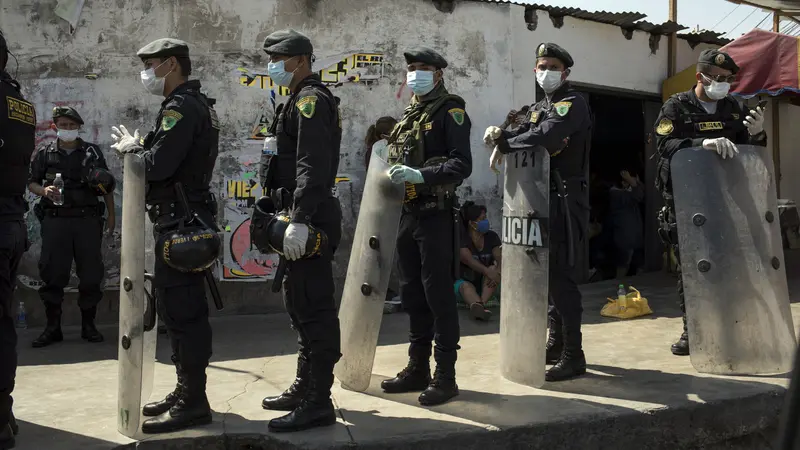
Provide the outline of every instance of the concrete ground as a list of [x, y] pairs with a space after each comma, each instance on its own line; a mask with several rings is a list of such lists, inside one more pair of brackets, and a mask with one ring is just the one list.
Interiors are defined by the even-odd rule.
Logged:
[[[584, 341], [590, 374], [579, 379], [532, 389], [501, 379], [498, 368], [498, 320], [480, 324], [462, 316], [462, 338], [457, 370], [461, 395], [449, 403], [432, 409], [418, 406], [416, 394], [386, 395], [379, 390], [379, 381], [395, 375], [406, 363], [407, 315], [385, 314], [371, 388], [365, 395], [334, 387], [334, 399], [341, 419], [335, 427], [279, 436], [267, 432], [267, 422], [280, 414], [260, 409], [261, 398], [280, 393], [294, 378], [296, 341], [284, 314], [214, 318], [214, 355], [208, 373], [208, 395], [216, 416], [213, 425], [182, 433], [148, 438], [138, 444], [116, 433], [117, 329], [105, 327], [106, 342], [92, 345], [79, 340], [79, 329], [66, 330], [64, 343], [43, 349], [31, 349], [29, 343], [41, 330], [25, 330], [20, 337], [20, 357], [14, 408], [20, 424], [17, 448], [22, 450], [189, 449], [303, 449], [307, 448], [428, 449], [486, 449], [501, 448], [596, 449], [769, 448], [787, 380], [783, 377], [719, 377], [697, 374], [688, 358], [672, 356], [668, 349], [681, 330], [674, 290], [674, 278], [661, 272], [636, 278], [632, 282], [648, 299], [656, 314], [627, 322], [603, 318], [598, 314], [607, 297], [615, 294], [613, 281], [583, 286], [585, 309]], [[175, 380], [166, 339], [160, 335], [153, 400], [172, 390]], [[796, 324], [800, 316], [800, 305], [792, 306]], [[793, 282], [790, 291], [800, 294]]]

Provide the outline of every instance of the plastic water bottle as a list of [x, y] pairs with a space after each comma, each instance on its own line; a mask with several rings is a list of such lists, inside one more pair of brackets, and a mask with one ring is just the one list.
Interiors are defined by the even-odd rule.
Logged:
[[627, 298], [626, 291], [623, 283], [618, 285], [617, 295], [618, 305], [621, 310], [625, 310], [627, 307]]
[[58, 191], [58, 195], [57, 199], [53, 201], [54, 204], [60, 206], [64, 204], [63, 199], [64, 182], [62, 178], [61, 173], [57, 173], [53, 185]]
[[20, 301], [18, 310], [16, 323], [16, 327], [22, 329], [27, 329], [26, 313], [25, 309], [24, 302]]

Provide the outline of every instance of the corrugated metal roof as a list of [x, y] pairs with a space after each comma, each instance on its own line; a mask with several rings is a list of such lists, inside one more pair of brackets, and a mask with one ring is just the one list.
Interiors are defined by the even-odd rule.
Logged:
[[723, 46], [733, 41], [730, 39], [721, 37], [726, 33], [720, 33], [708, 30], [701, 30], [699, 31], [694, 31], [687, 33], [678, 34], [678, 37], [687, 41], [691, 44], [706, 43]]

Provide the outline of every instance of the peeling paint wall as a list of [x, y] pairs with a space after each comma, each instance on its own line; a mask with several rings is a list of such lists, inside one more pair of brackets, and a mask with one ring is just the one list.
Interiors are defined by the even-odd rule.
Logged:
[[[197, 0], [191, 3], [177, 0], [94, 0], [86, 2], [74, 34], [70, 35], [68, 23], [54, 15], [55, 0], [0, 0], [0, 25], [19, 60], [19, 77], [28, 98], [37, 106], [39, 137], [43, 142], [54, 137], [47, 129], [53, 104], [75, 105], [86, 121], [83, 137], [103, 147], [113, 171], [120, 175], [120, 163], [110, 150], [110, 126], [122, 123], [130, 129], [150, 130], [162, 99], [146, 93], [139, 82], [140, 61], [135, 58], [136, 51], [151, 40], [169, 36], [186, 40], [190, 45], [194, 69], [192, 77], [202, 80], [206, 92], [216, 100], [223, 131], [214, 187], [226, 206], [219, 217], [228, 231], [226, 250], [227, 267], [233, 269], [224, 279], [247, 279], [269, 277], [270, 263], [240, 245], [247, 240], [237, 233], [246, 219], [246, 211], [261, 190], [253, 176], [253, 159], [260, 147], [259, 133], [272, 111], [269, 79], [263, 76], [267, 60], [260, 48], [265, 36], [276, 29], [292, 27], [310, 35], [316, 48], [317, 66], [334, 86], [333, 93], [341, 99], [343, 134], [340, 172], [342, 180], [337, 189], [344, 210], [344, 241], [336, 263], [337, 277], [344, 277], [364, 178], [364, 136], [369, 125], [384, 114], [399, 117], [411, 94], [402, 88], [405, 75], [402, 51], [419, 43], [439, 49], [451, 63], [444, 75], [449, 89], [465, 98], [472, 122], [473, 176], [462, 188], [462, 197], [486, 203], [497, 225], [501, 207], [499, 177], [489, 170], [482, 135], [487, 126], [501, 121], [509, 109], [533, 102], [534, 80], [532, 73], [535, 46], [542, 41], [555, 41], [570, 51], [577, 62], [571, 78], [593, 84], [658, 93], [667, 68], [666, 37], [655, 54], [651, 52], [648, 34], [636, 31], [628, 41], [617, 27], [565, 17], [562, 28], [555, 28], [544, 12], [539, 12], [537, 29], [531, 31], [524, 21], [524, 6], [459, 1], [452, 13], [438, 12], [430, 0]], [[38, 252], [36, 223], [31, 223], [31, 237], [35, 244], [23, 260], [22, 274], [36, 279]], [[106, 255], [109, 268], [109, 284], [113, 284], [119, 256], [110, 248]], [[702, 46], [692, 50], [681, 40], [679, 58], [695, 58]], [[86, 73], [96, 73], [97, 79], [87, 79]], [[277, 91], [274, 101], [280, 102], [283, 96]], [[12, 60], [8, 71], [15, 72]]]

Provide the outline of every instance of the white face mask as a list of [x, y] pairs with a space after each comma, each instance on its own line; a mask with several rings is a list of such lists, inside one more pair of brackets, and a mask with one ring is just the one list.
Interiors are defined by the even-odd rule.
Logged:
[[547, 94], [552, 93], [560, 87], [562, 83], [562, 76], [563, 72], [560, 71], [546, 70], [543, 71], [537, 70], [536, 75], [537, 82]]
[[[165, 84], [165, 79], [166, 75], [163, 77], [156, 77], [155, 70], [166, 62], [166, 60], [159, 65], [159, 66], [141, 71], [140, 75], [142, 83], [148, 92], [155, 95], [163, 96]], [[167, 75], [172, 72], [170, 71]]]
[[58, 139], [64, 142], [72, 142], [76, 140], [79, 134], [79, 130], [67, 130], [57, 129], [57, 135]]
[[715, 100], [720, 100], [726, 97], [729, 92], [731, 86], [730, 83], [724, 82], [720, 82], [714, 81], [704, 75], [702, 75], [704, 79], [710, 82], [710, 85], [703, 85], [704, 90], [706, 94], [710, 99]]

